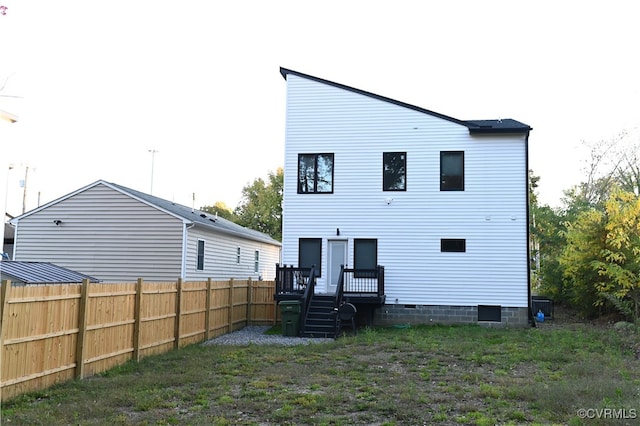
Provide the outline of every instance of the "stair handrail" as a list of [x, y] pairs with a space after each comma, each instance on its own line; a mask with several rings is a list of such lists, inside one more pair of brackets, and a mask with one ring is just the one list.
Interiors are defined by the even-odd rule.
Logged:
[[306, 321], [306, 317], [308, 312], [308, 308], [312, 297], [315, 292], [315, 265], [312, 265], [310, 269], [305, 288], [301, 302], [301, 307], [299, 319], [300, 322], [299, 327], [300, 333], [304, 333], [304, 325]]
[[344, 291], [344, 272], [345, 268], [344, 265], [341, 265], [338, 282], [336, 286], [336, 290], [334, 294], [334, 308], [337, 308], [340, 304], [342, 300]]

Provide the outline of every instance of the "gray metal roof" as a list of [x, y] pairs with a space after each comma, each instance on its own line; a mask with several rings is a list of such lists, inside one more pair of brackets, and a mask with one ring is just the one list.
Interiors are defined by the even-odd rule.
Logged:
[[356, 93], [400, 106], [456, 123], [467, 127], [472, 134], [487, 133], [527, 133], [532, 129], [530, 126], [512, 119], [482, 120], [470, 120], [466, 121], [458, 119], [423, 108], [369, 92], [320, 78], [281, 67], [280, 70], [281, 75], [286, 79], [289, 74], [294, 75], [336, 87]]
[[8, 279], [18, 282], [28, 284], [70, 283], [81, 283], [84, 279], [88, 279], [95, 284], [101, 281], [93, 277], [70, 270], [47, 262], [0, 261], [0, 274], [3, 279]]
[[252, 240], [280, 246], [282, 244], [270, 236], [264, 233], [244, 227], [235, 223], [215, 215], [172, 202], [161, 198], [128, 188], [117, 184], [104, 182], [117, 189], [157, 207], [198, 225], [204, 226], [210, 229]]

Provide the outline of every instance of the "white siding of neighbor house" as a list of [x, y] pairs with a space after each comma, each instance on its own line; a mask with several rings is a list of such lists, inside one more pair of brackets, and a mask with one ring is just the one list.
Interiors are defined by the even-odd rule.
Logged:
[[[150, 281], [174, 281], [181, 276], [181, 260], [184, 226], [181, 220], [104, 185], [99, 184], [24, 217], [19, 222], [16, 235], [15, 260], [26, 261], [44, 261], [92, 276], [105, 282], [130, 282], [140, 278]], [[53, 220], [62, 220], [61, 225], [56, 226]]]
[[[323, 238], [322, 277], [317, 281], [320, 291], [326, 288], [327, 266], [327, 240], [342, 239], [348, 241], [348, 266], [353, 265], [353, 238], [374, 238], [378, 240], [378, 264], [385, 266], [385, 289], [387, 303], [426, 305], [498, 305], [525, 308], [528, 304], [527, 255], [526, 160], [524, 135], [472, 136], [465, 126], [431, 115], [288, 73], [287, 78], [287, 113], [285, 157], [282, 259], [284, 264], [298, 265], [298, 238]], [[297, 194], [297, 161], [299, 153], [334, 153], [334, 194]], [[464, 191], [439, 191], [440, 151], [464, 151]], [[382, 152], [407, 152], [406, 192], [386, 192], [382, 190]], [[466, 253], [440, 253], [440, 238], [466, 238]]]
[[[251, 278], [255, 280], [261, 278], [265, 280], [273, 280], [275, 276], [275, 266], [280, 260], [280, 247], [273, 245], [246, 239], [222, 233], [205, 232], [201, 228], [195, 227], [188, 230], [185, 271], [187, 280], [205, 280], [209, 278], [216, 280], [227, 280], [231, 278], [244, 279]], [[198, 240], [205, 240], [204, 265], [204, 270], [197, 270], [197, 248]], [[256, 249], [259, 253], [259, 263], [258, 272], [254, 272], [254, 258]], [[241, 248], [240, 264], [237, 263], [237, 247]]]

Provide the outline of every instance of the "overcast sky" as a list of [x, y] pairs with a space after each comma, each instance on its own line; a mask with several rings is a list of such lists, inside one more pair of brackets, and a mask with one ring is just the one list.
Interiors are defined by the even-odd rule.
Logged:
[[581, 181], [582, 142], [614, 138], [622, 131], [636, 129], [640, 123], [640, 62], [637, 55], [640, 27], [634, 1], [315, 1], [50, 1], [0, 0], [6, 14], [0, 16], [0, 84], [8, 77], [0, 98], [0, 109], [19, 115], [17, 123], [0, 122], [0, 183], [6, 183], [9, 214], [22, 214], [24, 190], [20, 186], [28, 166], [26, 209], [30, 210], [100, 179], [123, 185], [197, 208], [220, 200], [235, 208], [245, 185], [283, 165], [286, 83], [278, 72], [281, 66], [402, 101], [463, 120], [513, 118], [534, 127], [530, 138], [530, 166], [540, 178], [540, 200], [557, 206], [563, 190]]

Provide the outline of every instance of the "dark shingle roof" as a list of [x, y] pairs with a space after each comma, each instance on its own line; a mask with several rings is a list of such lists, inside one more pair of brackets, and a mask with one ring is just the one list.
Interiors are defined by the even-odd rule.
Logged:
[[244, 227], [221, 217], [182, 205], [113, 183], [107, 183], [110, 185], [141, 200], [189, 221], [217, 231], [237, 236], [256, 241], [277, 245], [281, 245], [281, 243], [264, 233]]
[[289, 74], [294, 75], [353, 92], [420, 112], [462, 125], [467, 127], [472, 134], [507, 133], [528, 133], [532, 128], [525, 124], [512, 119], [484, 120], [474, 120], [464, 121], [416, 106], [369, 92], [334, 82], [281, 67], [280, 70], [281, 75], [286, 79]]
[[5, 280], [5, 277], [14, 281], [29, 284], [62, 283], [81, 283], [84, 279], [88, 279], [94, 283], [101, 282], [97, 279], [47, 262], [0, 261], [0, 272]]
[[512, 119], [499, 119], [495, 120], [470, 120], [466, 122], [474, 127], [469, 127], [470, 133], [525, 133], [532, 130], [530, 126]]

